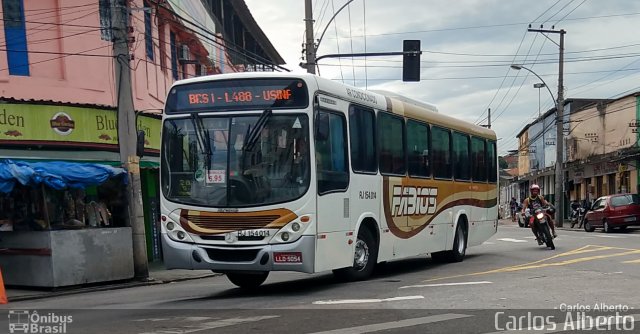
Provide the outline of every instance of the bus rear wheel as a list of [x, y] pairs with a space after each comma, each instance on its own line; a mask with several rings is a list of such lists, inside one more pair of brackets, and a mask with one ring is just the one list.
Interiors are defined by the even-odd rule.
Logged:
[[436, 262], [443, 263], [462, 262], [464, 258], [466, 253], [467, 243], [466, 231], [461, 222], [460, 221], [457, 225], [454, 242], [452, 250], [436, 252], [431, 254], [432, 259]]
[[355, 247], [353, 266], [351, 267], [334, 270], [333, 272], [336, 277], [341, 280], [352, 281], [357, 281], [366, 279], [371, 276], [377, 261], [378, 248], [373, 235], [368, 229], [363, 228], [359, 231]]
[[256, 288], [260, 286], [267, 278], [270, 272], [261, 272], [257, 273], [229, 273], [225, 276], [235, 285], [241, 288], [248, 289]]

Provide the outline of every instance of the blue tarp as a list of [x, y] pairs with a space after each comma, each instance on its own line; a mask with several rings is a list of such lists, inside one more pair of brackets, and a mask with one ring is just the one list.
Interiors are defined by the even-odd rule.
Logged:
[[86, 163], [60, 162], [56, 161], [46, 162], [35, 162], [31, 163], [22, 161], [0, 160], [0, 193], [8, 193], [12, 191], [17, 181], [22, 185], [35, 186], [39, 186], [43, 184], [54, 189], [60, 190], [67, 188], [85, 188], [89, 186], [102, 184], [110, 178], [122, 175], [126, 183], [126, 170], [107, 165]]

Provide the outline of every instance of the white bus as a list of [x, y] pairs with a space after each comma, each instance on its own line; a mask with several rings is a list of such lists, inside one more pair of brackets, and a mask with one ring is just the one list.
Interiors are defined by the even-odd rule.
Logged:
[[175, 82], [168, 95], [163, 116], [161, 156], [161, 225], [164, 262], [167, 268], [206, 269], [226, 274], [231, 282], [241, 287], [256, 287], [264, 282], [270, 271], [291, 271], [314, 273], [332, 270], [339, 277], [350, 280], [366, 280], [377, 263], [429, 253], [435, 260], [462, 261], [467, 247], [481, 244], [496, 232], [498, 220], [496, 135], [493, 131], [441, 114], [431, 105], [388, 93], [367, 91], [307, 74], [259, 73], [239, 73], [202, 77]]

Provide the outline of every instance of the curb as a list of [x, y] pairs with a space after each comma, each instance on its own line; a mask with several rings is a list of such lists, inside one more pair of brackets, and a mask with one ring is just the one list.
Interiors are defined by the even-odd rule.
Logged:
[[173, 279], [161, 280], [150, 278], [143, 281], [128, 281], [123, 283], [106, 285], [91, 287], [81, 287], [76, 289], [70, 288], [69, 290], [55, 291], [48, 292], [41, 294], [21, 296], [11, 297], [8, 298], [8, 305], [12, 302], [24, 301], [71, 295], [93, 292], [97, 292], [123, 289], [147, 286], [159, 285], [177, 282], [222, 276], [224, 274], [215, 273], [191, 277], [185, 277]]

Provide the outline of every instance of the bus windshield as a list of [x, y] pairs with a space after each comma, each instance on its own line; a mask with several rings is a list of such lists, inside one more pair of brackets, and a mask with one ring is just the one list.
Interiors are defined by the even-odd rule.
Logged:
[[262, 115], [240, 116], [204, 116], [194, 115], [187, 117], [164, 120], [163, 131], [161, 164], [163, 193], [168, 200], [183, 204], [210, 207], [246, 207], [272, 204], [289, 201], [299, 198], [307, 191], [310, 181], [310, 166], [308, 117], [304, 114], [272, 114], [270, 110], [266, 110]]

